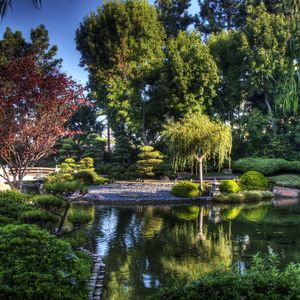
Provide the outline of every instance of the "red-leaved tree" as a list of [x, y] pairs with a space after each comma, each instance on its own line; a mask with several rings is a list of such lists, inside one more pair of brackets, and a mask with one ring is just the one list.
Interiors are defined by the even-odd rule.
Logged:
[[[27, 56], [13, 61], [9, 64], [0, 68], [0, 162], [2, 170], [1, 176], [7, 181], [11, 188], [17, 189], [21, 189], [22, 184], [22, 180], [26, 174], [28, 169], [36, 164], [38, 160], [52, 153], [56, 141], [66, 133], [64, 126], [79, 106], [85, 102], [83, 95], [83, 88], [70, 78], [55, 68], [51, 70], [44, 70], [37, 64], [32, 56]], [[3, 166], [6, 165], [8, 169]]]

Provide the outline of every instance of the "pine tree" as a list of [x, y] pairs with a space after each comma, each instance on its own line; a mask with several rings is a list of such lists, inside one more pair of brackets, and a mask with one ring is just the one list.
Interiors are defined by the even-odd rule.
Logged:
[[228, 30], [242, 27], [245, 23], [246, 13], [246, 8], [245, 1], [241, 0], [202, 0], [204, 1], [199, 0], [200, 12], [198, 17], [197, 26], [200, 31], [201, 32], [206, 35], [219, 32], [225, 29]]
[[178, 32], [187, 30], [188, 26], [195, 22], [195, 17], [189, 14], [188, 10], [191, 5], [191, 0], [155, 0], [155, 6], [158, 13], [159, 19], [162, 23], [165, 29], [166, 33], [168, 37], [173, 37], [177, 36]]

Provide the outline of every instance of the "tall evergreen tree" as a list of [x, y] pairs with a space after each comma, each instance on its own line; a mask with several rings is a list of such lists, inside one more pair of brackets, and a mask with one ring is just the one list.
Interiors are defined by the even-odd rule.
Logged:
[[245, 0], [199, 0], [200, 10], [198, 17], [197, 26], [200, 31], [201, 32], [206, 35], [219, 32], [223, 30], [227, 30], [234, 29], [242, 27], [245, 24], [246, 10]]
[[[80, 26], [76, 36], [78, 50], [82, 53], [81, 64], [87, 67], [90, 73], [90, 86], [94, 95], [98, 99], [100, 107], [107, 116], [109, 125], [115, 133], [121, 125], [131, 136], [135, 135], [137, 139], [142, 139], [145, 144], [149, 144], [148, 128], [152, 126], [151, 118], [145, 114], [149, 102], [146, 93], [152, 83], [152, 78], [160, 68], [164, 59], [163, 47], [165, 35], [164, 30], [158, 19], [155, 9], [145, 0], [129, 0], [123, 1], [114, 0], [105, 3], [97, 12], [88, 16]], [[149, 121], [146, 125], [146, 116]]]
[[155, 6], [157, 10], [158, 14], [160, 20], [164, 26], [167, 36], [172, 37], [177, 36], [178, 32], [187, 30], [188, 26], [195, 22], [195, 16], [192, 16], [188, 11], [191, 5], [191, 0], [155, 0]]

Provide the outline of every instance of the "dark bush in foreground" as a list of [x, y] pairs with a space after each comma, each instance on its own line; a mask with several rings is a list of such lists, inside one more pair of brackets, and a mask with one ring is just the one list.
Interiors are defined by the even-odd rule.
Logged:
[[221, 192], [230, 194], [239, 192], [240, 190], [240, 188], [238, 184], [233, 180], [224, 180], [221, 182], [220, 189]]
[[0, 299], [86, 299], [88, 291], [87, 284], [90, 274], [92, 261], [83, 254], [75, 254], [67, 242], [60, 240], [34, 225], [8, 225], [0, 229]]
[[235, 270], [227, 271], [218, 271], [204, 275], [197, 280], [185, 286], [181, 287], [165, 289], [149, 298], [152, 300], [196, 300], [202, 299], [217, 300], [238, 300], [242, 299], [247, 300], [253, 300], [260, 299], [264, 300], [287, 299], [300, 299], [300, 264], [290, 264], [281, 272], [277, 267], [276, 258], [272, 256], [266, 259], [256, 256], [253, 261], [251, 268], [246, 270], [244, 275]]
[[196, 183], [191, 182], [187, 181], [183, 181], [185, 182], [181, 182], [173, 186], [172, 191], [171, 190], [172, 195], [179, 197], [190, 198], [196, 197], [201, 195], [201, 192], [198, 184]]
[[216, 195], [213, 197], [213, 201], [223, 203], [227, 202], [231, 203], [254, 202], [263, 200], [267, 200], [273, 198], [274, 196], [273, 192], [267, 191], [245, 191], [241, 192], [232, 194], [224, 194]]
[[0, 226], [5, 225], [10, 223], [14, 223], [19, 222], [22, 215], [26, 212], [32, 210], [32, 209], [33, 208], [28, 205], [21, 203], [7, 197], [0, 197]]
[[240, 177], [240, 181], [242, 189], [245, 190], [249, 191], [250, 190], [266, 190], [268, 186], [268, 181], [266, 177], [261, 173], [256, 171], [249, 171], [245, 173]]
[[243, 158], [236, 161], [233, 165], [233, 170], [243, 173], [252, 170], [260, 172], [266, 176], [274, 175], [279, 173], [286, 172], [300, 172], [300, 161], [288, 161], [284, 159], [272, 158]]
[[0, 199], [9, 199], [14, 201], [17, 202], [23, 203], [28, 201], [30, 197], [27, 195], [20, 192], [16, 190], [7, 190], [5, 191], [1, 191], [0, 194]]

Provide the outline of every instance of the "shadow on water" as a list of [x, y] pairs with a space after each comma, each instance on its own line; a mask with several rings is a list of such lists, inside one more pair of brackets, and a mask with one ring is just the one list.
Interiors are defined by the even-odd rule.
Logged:
[[258, 252], [265, 254], [272, 252], [279, 254], [283, 264], [293, 261], [300, 261], [300, 205], [298, 199], [278, 199], [271, 202], [263, 202], [255, 204], [229, 205], [206, 205], [172, 206], [100, 207], [96, 208], [94, 221], [89, 230], [93, 242], [91, 248], [102, 256], [107, 266], [107, 274], [103, 299], [117, 300], [130, 299], [144, 299], [160, 287], [177, 284], [181, 284], [198, 276], [219, 267], [228, 268], [234, 263], [242, 268], [249, 263], [250, 257]]

